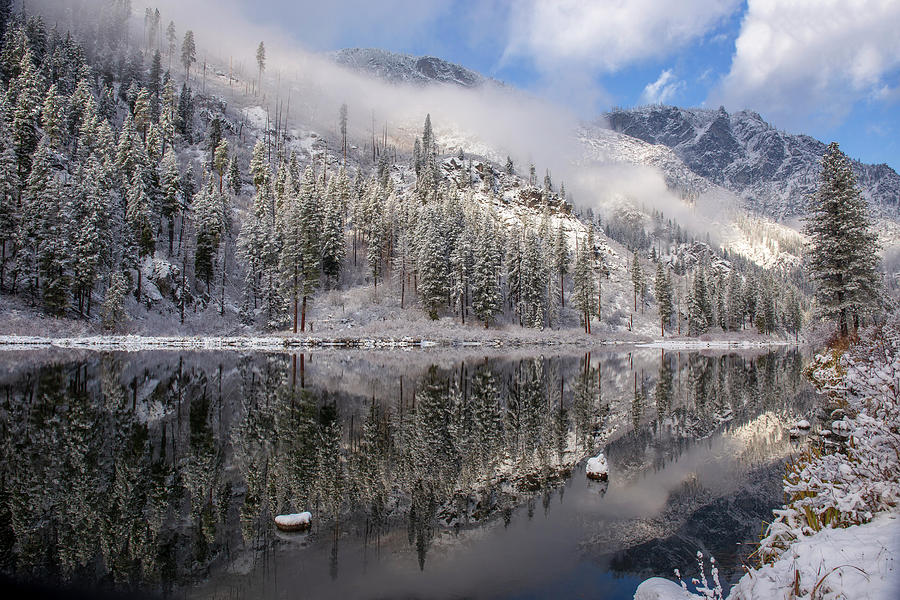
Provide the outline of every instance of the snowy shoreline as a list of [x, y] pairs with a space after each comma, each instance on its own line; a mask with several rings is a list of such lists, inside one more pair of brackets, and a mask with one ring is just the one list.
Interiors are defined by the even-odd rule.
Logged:
[[142, 336], [136, 335], [55, 337], [0, 335], [0, 351], [36, 350], [54, 348], [131, 352], [151, 350], [237, 350], [278, 351], [321, 348], [368, 349], [424, 349], [438, 347], [483, 347], [492, 348], [534, 346], [538, 347], [559, 346], [625, 346], [648, 349], [680, 350], [729, 349], [746, 349], [787, 346], [792, 344], [781, 340], [661, 340], [646, 342], [622, 339], [603, 339], [593, 340], [556, 338], [510, 337], [483, 340], [451, 339], [385, 338], [330, 338], [275, 336]]
[[900, 437], [897, 432], [900, 425], [900, 329], [895, 325], [872, 331], [865, 341], [845, 352], [823, 349], [807, 373], [824, 398], [818, 427], [799, 455], [790, 463], [784, 482], [787, 504], [775, 511], [756, 552], [763, 564], [749, 569], [726, 596], [715, 574], [715, 587], [710, 587], [701, 567], [698, 594], [691, 593], [683, 583], [656, 576], [643, 582], [635, 592], [634, 600], [666, 600], [708, 598], [747, 600], [778, 598], [895, 598], [900, 586]]

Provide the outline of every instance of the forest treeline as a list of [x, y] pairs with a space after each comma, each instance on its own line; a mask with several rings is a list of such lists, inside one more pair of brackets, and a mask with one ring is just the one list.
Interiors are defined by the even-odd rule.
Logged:
[[[510, 159], [503, 168], [459, 153], [443, 154], [437, 146], [429, 115], [407, 159], [374, 144], [371, 165], [346, 160], [348, 106], [338, 106], [343, 160], [301, 156], [267, 129], [254, 142], [215, 96], [195, 93], [190, 83], [198, 46], [191, 31], [179, 35], [174, 22], [163, 28], [158, 11], [146, 12], [143, 36], [133, 36], [130, 2], [113, 0], [103, 5], [94, 27], [79, 32], [79, 39], [2, 4], [0, 82], [0, 291], [22, 297], [51, 315], [97, 320], [108, 330], [126, 330], [130, 311], [148, 309], [177, 314], [182, 323], [200, 315], [235, 316], [256, 330], [305, 329], [308, 303], [320, 292], [366, 284], [378, 294], [397, 296], [401, 308], [416, 304], [433, 319], [446, 315], [490, 325], [508, 323], [539, 328], [598, 324], [622, 318], [603, 305], [604, 286], [611, 272], [601, 238], [606, 235], [634, 251], [628, 270], [633, 285], [635, 314], [655, 302], [661, 330], [698, 334], [711, 330], [799, 331], [804, 296], [779, 273], [768, 272], [691, 239], [677, 224], [654, 213], [651, 234], [643, 224], [615, 216], [602, 223], [589, 212], [574, 211], [562, 184], [557, 191], [548, 170], [541, 185], [533, 164], [521, 178]], [[512, 192], [534, 204], [534, 217], [511, 225], [501, 214]], [[258, 90], [266, 64], [262, 42], [256, 54]]]

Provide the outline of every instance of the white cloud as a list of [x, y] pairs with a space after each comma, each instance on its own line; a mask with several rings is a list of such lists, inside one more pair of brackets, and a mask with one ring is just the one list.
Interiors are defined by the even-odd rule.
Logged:
[[709, 104], [724, 104], [734, 109], [756, 107], [774, 118], [790, 121], [795, 126], [818, 124], [832, 125], [842, 120], [856, 101], [863, 99], [886, 99], [883, 91], [891, 88], [885, 80], [900, 67], [900, 2], [893, 0], [796, 0], [790, 3], [773, 0], [749, 0], [748, 9], [741, 26], [730, 71], [710, 98]]
[[740, 6], [740, 0], [683, 0], [663, 4], [657, 0], [614, 0], [587, 2], [583, 0], [523, 0], [512, 13], [505, 58], [528, 56], [543, 71], [550, 71], [566, 63], [575, 63], [608, 72], [614, 72], [628, 65], [648, 59], [663, 57], [712, 30]]
[[684, 86], [684, 82], [676, 78], [670, 68], [662, 71], [657, 80], [646, 85], [641, 95], [642, 101], [648, 104], [665, 104]]

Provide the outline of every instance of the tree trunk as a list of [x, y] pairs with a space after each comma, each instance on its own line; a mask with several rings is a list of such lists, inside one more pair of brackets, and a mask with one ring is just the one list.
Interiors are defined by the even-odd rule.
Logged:
[[561, 304], [561, 308], [565, 308], [564, 287], [564, 276], [562, 272], [560, 274], [560, 290]]
[[220, 315], [224, 317], [225, 313], [225, 294], [227, 271], [227, 247], [223, 243], [223, 261], [222, 284], [221, 292]]
[[142, 282], [142, 272], [139, 265], [137, 269], [137, 280], [136, 301], [140, 302]]
[[307, 297], [308, 296], [304, 295], [302, 301], [301, 324], [301, 331], [305, 332], [306, 321], [307, 301]]
[[182, 277], [181, 288], [180, 311], [180, 320], [181, 324], [184, 324], [185, 305], [186, 287], [186, 252], [182, 256], [183, 261], [182, 264]]

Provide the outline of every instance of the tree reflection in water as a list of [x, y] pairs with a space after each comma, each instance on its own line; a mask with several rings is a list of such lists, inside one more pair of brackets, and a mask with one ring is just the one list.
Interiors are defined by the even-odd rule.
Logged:
[[545, 514], [550, 508], [551, 490], [563, 483], [582, 458], [615, 439], [609, 458], [618, 473], [645, 468], [648, 449], [658, 470], [692, 443], [727, 423], [768, 410], [784, 414], [801, 383], [799, 354], [781, 351], [754, 357], [646, 352], [635, 355], [612, 353], [518, 359], [476, 359], [450, 365], [407, 365], [407, 354], [343, 361], [332, 356], [307, 361], [288, 355], [191, 354], [158, 353], [90, 355], [86, 358], [30, 357], [21, 368], [8, 369], [0, 382], [2, 444], [0, 470], [0, 559], [4, 573], [20, 578], [171, 592], [248, 553], [254, 562], [264, 561], [279, 541], [271, 519], [279, 513], [311, 510], [315, 518], [312, 539], [330, 539], [329, 576], [338, 578], [339, 542], [345, 533], [361, 539], [366, 547], [379, 548], [384, 537], [404, 528], [422, 570], [436, 532], [464, 528], [498, 515], [508, 526], [514, 507], [541, 500]]

